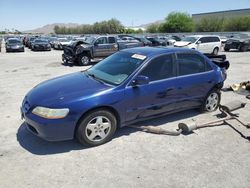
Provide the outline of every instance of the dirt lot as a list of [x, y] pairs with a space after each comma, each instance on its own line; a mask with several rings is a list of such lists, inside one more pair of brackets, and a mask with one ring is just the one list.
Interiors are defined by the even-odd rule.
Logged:
[[[34, 136], [26, 130], [20, 117], [19, 107], [24, 96], [31, 88], [42, 81], [61, 75], [85, 69], [86, 67], [69, 67], [61, 64], [61, 51], [41, 52], [32, 52], [26, 49], [26, 53], [5, 53], [3, 49], [0, 55], [0, 124], [1, 128], [0, 135], [0, 187], [75, 187], [238, 187], [250, 187], [250, 143], [228, 126], [201, 129], [192, 134], [175, 137], [139, 132], [131, 128], [124, 128], [118, 131], [114, 139], [105, 145], [93, 148], [84, 148], [74, 141], [56, 142], [46, 142]], [[226, 85], [250, 80], [250, 52], [243, 53], [237, 52], [230, 52], [226, 54], [231, 63]], [[202, 121], [209, 120], [213, 114], [200, 114], [196, 111], [192, 110], [158, 119], [145, 122], [145, 124], [152, 124], [171, 129], [175, 129], [180, 121], [193, 118]], [[228, 92], [222, 92], [222, 103], [237, 99], [250, 103], [244, 96]], [[250, 122], [250, 104], [247, 104], [246, 108], [238, 111], [245, 122]], [[250, 132], [240, 127], [245, 134], [250, 136]], [[238, 126], [237, 122], [231, 120], [231, 125]]]

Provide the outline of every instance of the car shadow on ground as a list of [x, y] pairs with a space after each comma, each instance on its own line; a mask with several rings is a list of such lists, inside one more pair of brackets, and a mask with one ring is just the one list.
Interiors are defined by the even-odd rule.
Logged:
[[[38, 155], [49, 155], [68, 152], [73, 150], [77, 150], [90, 149], [79, 144], [76, 140], [63, 141], [57, 142], [49, 142], [42, 139], [36, 136], [29, 132], [26, 128], [25, 123], [22, 123], [19, 128], [16, 137], [17, 135], [17, 140], [22, 147], [26, 150], [33, 154]], [[185, 111], [178, 113], [162, 117], [140, 122], [133, 125], [154, 126], [158, 126], [186, 118], [189, 118], [199, 114], [200, 113], [196, 110], [187, 110], [189, 111]], [[119, 138], [123, 136], [127, 136], [138, 131], [139, 131], [139, 129], [128, 127], [124, 127], [122, 128], [117, 130], [116, 134], [114, 135], [114, 139]], [[177, 125], [176, 123], [176, 127], [177, 129]]]
[[[62, 62], [61, 64], [64, 66], [72, 67], [75, 66], [81, 66], [77, 64], [76, 63], [68, 62]], [[100, 62], [102, 60], [100, 59], [94, 59], [93, 61], [92, 59], [88, 66], [92, 66]]]

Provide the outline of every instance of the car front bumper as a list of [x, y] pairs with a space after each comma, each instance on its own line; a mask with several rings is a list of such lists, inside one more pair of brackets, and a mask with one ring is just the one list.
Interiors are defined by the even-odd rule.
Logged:
[[21, 115], [22, 119], [24, 119], [26, 126], [27, 129], [33, 134], [45, 140], [50, 141], [57, 141], [70, 140], [74, 138], [74, 127], [75, 129], [74, 123], [72, 123], [69, 119], [65, 118], [61, 119], [46, 119], [35, 115], [30, 112], [25, 113], [25, 111], [24, 107], [21, 107]]

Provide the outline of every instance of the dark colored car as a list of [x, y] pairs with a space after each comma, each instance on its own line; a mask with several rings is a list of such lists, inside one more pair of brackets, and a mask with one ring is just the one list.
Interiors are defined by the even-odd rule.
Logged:
[[146, 39], [150, 41], [151, 43], [152, 41], [152, 46], [166, 46], [166, 44], [165, 40], [157, 38], [158, 37], [146, 37]]
[[225, 69], [219, 67], [215, 64], [207, 57], [199, 52], [190, 49], [176, 48], [159, 48], [145, 47], [143, 48], [135, 48], [123, 50], [108, 57], [86, 71], [79, 72], [59, 77], [42, 83], [34, 87], [25, 97], [22, 103], [21, 110], [22, 117], [24, 118], [28, 129], [34, 134], [46, 140], [52, 141], [67, 140], [75, 138], [81, 143], [90, 146], [96, 146], [104, 143], [110, 140], [118, 127], [122, 127], [132, 123], [163, 115], [194, 108], [200, 108], [205, 111], [212, 111], [216, 110], [220, 102], [220, 91], [226, 78]]
[[236, 49], [243, 52], [248, 51], [250, 48], [250, 36], [246, 34], [238, 34], [234, 35], [229, 39], [226, 42], [224, 48], [225, 51], [228, 51], [232, 49]]
[[51, 47], [48, 41], [49, 40], [41, 39], [43, 38], [39, 38], [35, 39], [32, 43], [31, 50], [34, 51], [50, 51], [51, 49]]
[[23, 45], [21, 40], [17, 38], [9, 38], [6, 42], [5, 46], [6, 50], [6, 52], [24, 52], [24, 45]]
[[152, 42], [147, 39], [143, 36], [136, 36], [138, 37], [134, 37], [145, 45], [143, 46], [152, 46]]
[[31, 49], [33, 41], [38, 37], [29, 37], [27, 38], [26, 47], [29, 47], [27, 48]]

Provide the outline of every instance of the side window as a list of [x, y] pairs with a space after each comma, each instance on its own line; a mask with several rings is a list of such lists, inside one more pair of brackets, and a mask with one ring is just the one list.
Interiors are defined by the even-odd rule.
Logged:
[[172, 55], [165, 55], [156, 58], [150, 61], [148, 65], [141, 71], [140, 75], [143, 75], [149, 77], [150, 81], [153, 81], [160, 80], [168, 78], [173, 77], [175, 76], [174, 71], [174, 64], [173, 60]]
[[107, 42], [107, 38], [105, 37], [101, 37], [97, 39], [96, 42], [96, 43], [101, 44], [106, 44]]
[[108, 43], [111, 44], [116, 43], [115, 37], [108, 37]]
[[217, 37], [211, 37], [212, 42], [220, 42], [220, 39]]
[[198, 73], [205, 72], [205, 59], [199, 55], [197, 54], [177, 54], [179, 69], [178, 67], [179, 74], [180, 76], [192, 74]]

